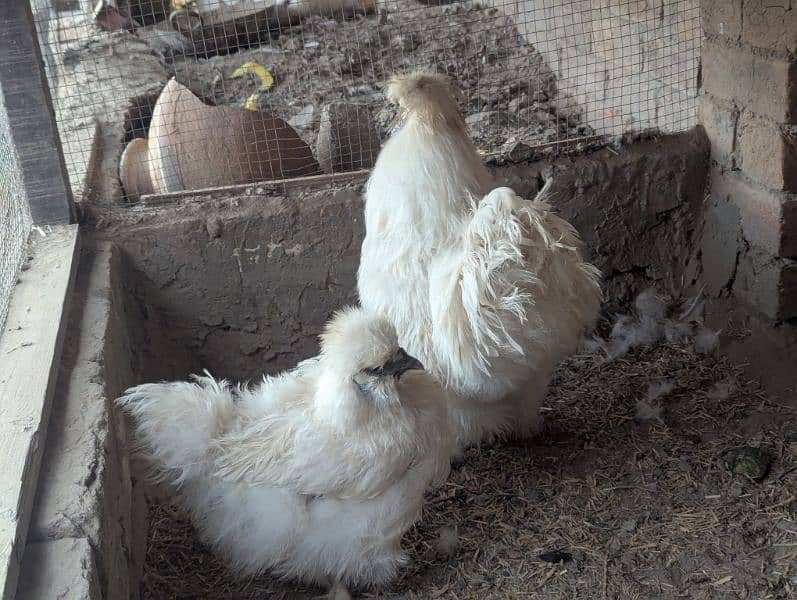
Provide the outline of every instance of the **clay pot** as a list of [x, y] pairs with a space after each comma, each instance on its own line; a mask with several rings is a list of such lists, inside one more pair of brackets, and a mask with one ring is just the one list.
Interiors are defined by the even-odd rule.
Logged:
[[325, 173], [336, 173], [368, 169], [374, 165], [380, 150], [380, 138], [370, 109], [366, 106], [344, 103], [333, 103], [325, 106], [322, 111], [319, 131], [316, 144], [318, 160]]
[[199, 189], [318, 174], [321, 170], [309, 147], [286, 122], [268, 113], [227, 106], [208, 106], [173, 78], [164, 88], [154, 108], [147, 140], [134, 139], [126, 147], [120, 162], [120, 177], [129, 201], [136, 201], [141, 195]]

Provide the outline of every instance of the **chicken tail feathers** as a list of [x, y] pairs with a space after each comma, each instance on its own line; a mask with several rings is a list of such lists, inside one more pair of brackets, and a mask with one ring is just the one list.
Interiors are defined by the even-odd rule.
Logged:
[[573, 317], [579, 322], [587, 322], [589, 313], [597, 312], [600, 301], [599, 273], [580, 256], [581, 241], [571, 225], [551, 212], [550, 207], [545, 201], [551, 194], [550, 179], [533, 201], [524, 200], [508, 188], [496, 188], [483, 198], [474, 212], [465, 234], [463, 246], [442, 256], [430, 269], [430, 304], [433, 308], [433, 342], [437, 355], [446, 357], [442, 374], [448, 385], [460, 386], [465, 381], [481, 380], [483, 375], [492, 373], [492, 358], [515, 356], [521, 362], [533, 336], [543, 336], [547, 324], [539, 321], [536, 303], [547, 294], [546, 281], [555, 286], [560, 296], [576, 307]]
[[480, 203], [465, 234], [463, 248], [441, 258], [433, 268], [430, 292], [433, 296], [435, 332], [434, 341], [438, 355], [447, 356], [448, 372], [442, 374], [452, 386], [470, 379], [479, 373], [490, 373], [490, 358], [501, 355], [514, 354], [519, 357], [524, 354], [520, 333], [527, 316], [527, 307], [533, 303], [532, 288], [543, 284], [533, 272], [525, 268], [525, 247], [529, 241], [529, 230], [516, 213], [515, 194], [500, 196], [493, 192]]
[[140, 385], [129, 389], [116, 402], [135, 419], [137, 451], [149, 459], [156, 478], [169, 480], [176, 484], [199, 474], [204, 467], [211, 442], [229, 426], [234, 414], [234, 394], [229, 384], [223, 380], [216, 380], [207, 375], [193, 376], [194, 382], [153, 383]]

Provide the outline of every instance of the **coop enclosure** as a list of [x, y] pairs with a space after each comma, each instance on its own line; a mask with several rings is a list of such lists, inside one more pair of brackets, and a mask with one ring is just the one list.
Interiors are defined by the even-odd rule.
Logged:
[[[110, 404], [127, 384], [182, 376], [204, 367], [241, 380], [292, 366], [315, 350], [316, 334], [333, 310], [352, 301], [361, 235], [359, 184], [387, 138], [401, 123], [397, 110], [386, 102], [384, 84], [391, 75], [421, 68], [447, 74], [461, 93], [461, 107], [473, 140], [500, 177], [528, 196], [535, 191], [525, 167], [530, 161], [608, 146], [601, 174], [590, 162], [559, 170], [559, 180], [569, 199], [559, 208], [584, 232], [588, 245], [602, 248], [597, 262], [615, 277], [608, 289], [622, 289], [634, 275], [626, 241], [644, 237], [663, 212], [669, 216], [659, 233], [671, 246], [646, 245], [641, 252], [659, 277], [676, 279], [685, 261], [705, 182], [705, 143], [683, 133], [653, 158], [645, 145], [623, 154], [625, 134], [687, 131], [695, 124], [701, 35], [697, 0], [661, 2], [611, 0], [451, 2], [407, 0], [316, 0], [286, 3], [271, 1], [31, 0], [27, 35], [31, 43], [0, 59], [0, 100], [15, 99], [11, 109], [0, 103], [1, 232], [0, 319], [26, 256], [26, 238], [32, 228], [48, 236], [48, 224], [80, 219], [89, 234], [70, 315], [66, 369], [59, 380], [53, 422], [67, 426], [49, 439], [25, 562], [38, 565], [68, 555], [71, 568], [94, 572], [101, 597], [121, 597], [138, 586], [148, 515], [141, 515], [141, 487], [131, 489], [125, 430]], [[621, 188], [626, 195], [612, 207], [616, 229], [601, 232], [591, 227], [605, 214], [600, 197], [619, 197]], [[572, 173], [583, 169], [598, 183], [587, 193]], [[86, 449], [86, 432], [92, 432], [91, 450]], [[22, 589], [31, 590], [23, 568]]]
[[[470, 132], [481, 153], [499, 159], [526, 160], [542, 152], [557, 153], [603, 144], [631, 131], [684, 131], [696, 123], [696, 95], [699, 72], [699, 12], [697, 0], [681, 0], [659, 3], [631, 0], [546, 2], [494, 0], [482, 3], [405, 0], [305, 0], [287, 3], [270, 0], [201, 0], [192, 2], [159, 0], [71, 1], [34, 0], [35, 17], [69, 176], [77, 198], [94, 195], [101, 201], [134, 201], [151, 194], [367, 169], [373, 164], [380, 145], [400, 123], [384, 96], [384, 83], [392, 74], [422, 68], [447, 74], [462, 92], [462, 107]], [[121, 186], [91, 180], [89, 164], [106, 178], [121, 179]], [[102, 140], [102, 156], [98, 158], [97, 139]]]
[[25, 255], [28, 235], [31, 227], [31, 218], [26, 194], [21, 180], [18, 156], [11, 141], [7, 115], [2, 96], [0, 94], [0, 214], [2, 218], [0, 222], [0, 328], [4, 324], [11, 292], [18, 270]]

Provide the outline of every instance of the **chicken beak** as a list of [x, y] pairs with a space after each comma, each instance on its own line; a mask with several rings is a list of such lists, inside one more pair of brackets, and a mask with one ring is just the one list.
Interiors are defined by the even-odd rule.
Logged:
[[394, 356], [386, 363], [384, 365], [382, 370], [385, 375], [393, 375], [397, 380], [404, 373], [409, 370], [423, 370], [423, 364], [415, 358], [407, 354], [401, 347]]

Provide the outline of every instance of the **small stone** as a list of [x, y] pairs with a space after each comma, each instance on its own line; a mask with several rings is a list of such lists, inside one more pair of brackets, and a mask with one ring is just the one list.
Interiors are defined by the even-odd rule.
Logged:
[[222, 227], [220, 217], [214, 216], [207, 219], [206, 224], [206, 229], [208, 234], [211, 239], [215, 239], [221, 237], [221, 231]]
[[571, 96], [562, 95], [549, 102], [559, 118], [567, 121], [568, 124], [573, 127], [577, 126], [581, 120], [581, 108], [577, 101]]
[[572, 561], [573, 557], [569, 552], [562, 550], [554, 550], [545, 552], [538, 555], [538, 558], [543, 561], [556, 564], [559, 563], [563, 563]]
[[306, 128], [310, 126], [312, 122], [315, 111], [313, 104], [307, 104], [300, 111], [287, 122], [294, 128]]
[[349, 86], [347, 89], [348, 94], [352, 96], [363, 95], [369, 95], [374, 93], [373, 87], [367, 84], [362, 84], [354, 86]]
[[507, 159], [511, 162], [525, 162], [533, 159], [534, 155], [534, 150], [529, 145], [511, 138], [504, 144], [504, 153]]
[[731, 449], [726, 451], [722, 457], [728, 469], [736, 474], [744, 476], [755, 481], [759, 481], [763, 479], [767, 472], [772, 458], [765, 452], [759, 448], [745, 446]]
[[508, 105], [508, 109], [510, 113], [515, 114], [522, 110], [530, 107], [530, 101], [528, 97], [524, 95], [516, 97], [509, 101]]
[[284, 40], [283, 46], [286, 50], [291, 51], [296, 51], [300, 50], [303, 46], [301, 39], [297, 37], [286, 37], [285, 42]]
[[486, 111], [468, 115], [466, 118], [466, 123], [471, 130], [477, 132], [483, 132], [488, 129], [493, 128], [500, 128], [508, 125], [508, 116], [505, 112], [497, 111]]
[[628, 533], [633, 533], [637, 527], [637, 523], [635, 519], [631, 519], [626, 521], [621, 524], [621, 529]]

